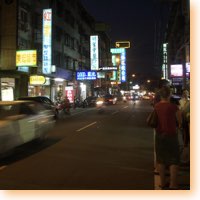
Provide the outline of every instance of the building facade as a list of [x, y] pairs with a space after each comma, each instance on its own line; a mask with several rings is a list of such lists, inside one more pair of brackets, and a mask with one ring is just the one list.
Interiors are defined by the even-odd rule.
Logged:
[[[76, 96], [83, 99], [87, 96], [93, 93], [94, 81], [85, 81], [81, 82], [76, 80], [76, 71], [81, 70], [90, 70], [90, 35], [98, 34], [100, 38], [100, 63], [107, 66], [109, 62], [110, 43], [108, 35], [105, 38], [105, 33], [96, 31], [95, 28], [95, 20], [86, 10], [81, 4], [79, 0], [68, 0], [64, 1], [58, 0], [18, 0], [8, 1], [4, 0], [0, 2], [0, 92], [0, 100], [11, 100], [16, 99], [20, 96], [33, 96], [42, 95], [47, 96], [54, 101], [65, 96], [70, 89], [74, 98]], [[31, 65], [23, 63], [32, 56], [36, 59], [36, 64]], [[30, 50], [35, 50], [37, 55], [30, 55]], [[40, 77], [45, 77], [45, 82], [39, 81]], [[46, 25], [45, 21], [52, 19], [50, 23]], [[45, 72], [44, 65], [49, 66]], [[17, 57], [21, 62], [17, 65]], [[50, 39], [46, 41], [46, 36], [48, 36]], [[15, 56], [18, 51], [19, 57]], [[27, 56], [25, 60], [24, 53]], [[49, 64], [47, 61], [49, 55]], [[29, 81], [31, 80], [38, 80], [36, 81]], [[47, 41], [51, 42], [46, 44]], [[50, 49], [45, 49], [47, 47]]]
[[184, 88], [185, 88], [189, 89], [190, 71], [190, 7], [189, 0], [177, 0], [172, 2], [171, 7], [170, 16], [167, 27], [166, 32], [165, 39], [164, 43], [167, 44], [167, 58], [168, 76], [171, 81], [173, 86], [177, 88], [178, 91], [180, 91]]

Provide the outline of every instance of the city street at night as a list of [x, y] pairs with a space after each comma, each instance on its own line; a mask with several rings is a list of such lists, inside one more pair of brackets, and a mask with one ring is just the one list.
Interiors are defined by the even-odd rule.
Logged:
[[135, 106], [131, 101], [126, 103], [120, 102], [116, 105], [107, 106], [103, 113], [98, 113], [97, 108], [88, 108], [77, 111], [72, 111], [71, 116], [67, 116], [66, 120], [60, 120], [54, 129], [50, 132], [46, 141], [41, 144], [31, 143], [17, 149], [15, 153], [10, 157], [1, 162], [0, 173], [0, 188], [3, 189], [113, 189], [154, 190], [154, 169], [153, 130], [146, 126], [146, 118], [151, 109], [151, 107], [148, 101], [138, 101]]
[[[191, 16], [196, 17], [199, 12], [194, 12], [197, 7], [193, 1], [185, 0], [74, 0], [0, 0], [0, 190], [64, 190], [94, 191], [103, 190], [155, 191], [166, 190], [172, 195], [172, 190], [180, 191], [184, 193], [195, 192], [194, 178], [198, 179], [194, 170], [194, 164], [196, 152], [189, 148], [195, 147], [196, 135], [191, 130], [196, 128], [194, 122], [191, 118], [190, 112], [193, 96], [198, 91], [191, 91], [191, 68], [195, 69], [196, 65], [191, 63], [191, 36], [197, 34], [191, 33], [192, 27], [198, 27], [198, 23], [194, 22], [191, 27]], [[198, 79], [197, 73], [193, 70], [194, 80]], [[181, 200], [188, 196], [173, 196]], [[164, 200], [165, 195], [158, 198]], [[191, 110], [196, 111], [197, 105]]]

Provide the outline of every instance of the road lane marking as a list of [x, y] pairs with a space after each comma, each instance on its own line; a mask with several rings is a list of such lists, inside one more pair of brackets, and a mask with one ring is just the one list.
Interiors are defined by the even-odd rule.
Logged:
[[2, 170], [8, 166], [0, 166], [0, 170]]
[[124, 109], [129, 107], [127, 106], [123, 107]]
[[111, 114], [113, 115], [119, 112], [120, 111], [116, 111]]
[[98, 122], [94, 122], [90, 124], [81, 128], [77, 130], [76, 131], [78, 132], [83, 130], [97, 123]]

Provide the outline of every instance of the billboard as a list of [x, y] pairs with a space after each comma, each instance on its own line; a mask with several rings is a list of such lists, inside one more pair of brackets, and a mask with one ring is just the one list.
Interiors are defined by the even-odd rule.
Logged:
[[94, 36], [90, 36], [90, 54], [91, 66], [91, 70], [98, 70], [99, 68], [99, 52], [98, 41], [99, 39], [97, 35], [92, 35]]
[[170, 77], [173, 77], [171, 78], [176, 77], [183, 77], [183, 68], [182, 64], [172, 64], [174, 65], [170, 65]]
[[42, 61], [42, 72], [45, 74], [50, 74], [51, 72], [51, 68], [52, 50], [52, 31], [52, 9], [44, 9], [43, 12], [43, 44]]
[[21, 67], [26, 66], [37, 67], [37, 51], [35, 50], [20, 50], [16, 51], [16, 66]]

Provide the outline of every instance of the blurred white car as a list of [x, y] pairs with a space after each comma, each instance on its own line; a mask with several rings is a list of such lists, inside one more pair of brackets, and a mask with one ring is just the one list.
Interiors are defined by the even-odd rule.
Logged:
[[10, 101], [6, 102], [4, 101], [0, 101], [0, 154], [3, 154], [10, 150], [14, 149], [16, 147], [35, 139], [44, 139], [48, 131], [54, 127], [55, 121], [53, 118], [54, 114], [51, 110], [46, 109], [38, 103], [33, 101]]

